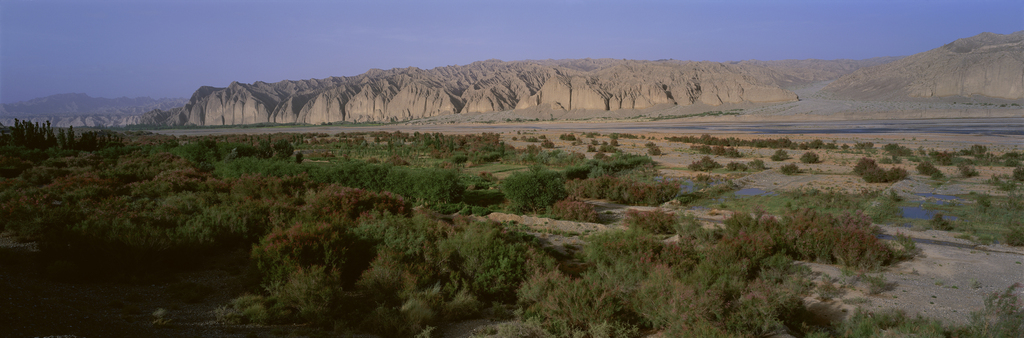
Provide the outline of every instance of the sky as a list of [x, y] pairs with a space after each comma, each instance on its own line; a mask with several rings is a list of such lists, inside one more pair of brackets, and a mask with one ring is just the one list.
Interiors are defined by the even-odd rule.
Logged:
[[957, 39], [988, 32], [1007, 34], [1024, 29], [1024, 1], [950, 0], [892, 0], [888, 1], [854, 0], [585, 1], [581, 0], [507, 1], [352, 1], [180, 0], [90, 1], [0, 0], [0, 103], [11, 103], [61, 93], [85, 93], [94, 97], [188, 97], [202, 85], [224, 87], [235, 81], [246, 83], [358, 75], [372, 68], [418, 67], [425, 69], [491, 59], [505, 60], [587, 58], [707, 60], [718, 61], [801, 59], [863, 59], [872, 57], [909, 55], [936, 48]]

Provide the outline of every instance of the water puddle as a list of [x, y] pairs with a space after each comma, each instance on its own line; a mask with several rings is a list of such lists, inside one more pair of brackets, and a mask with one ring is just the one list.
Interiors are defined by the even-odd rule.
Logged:
[[697, 190], [697, 186], [693, 181], [689, 180], [683, 180], [685, 181], [680, 181], [680, 189], [679, 194], [693, 193]]
[[778, 194], [774, 192], [766, 191], [762, 189], [758, 188], [745, 188], [734, 192], [735, 195], [740, 197], [751, 196], [777, 196]]
[[[934, 219], [936, 214], [944, 213], [941, 211], [924, 209], [922, 206], [913, 206], [911, 207], [900, 207], [902, 214], [903, 218], [913, 219], [930, 220]], [[943, 215], [942, 218], [948, 221], [954, 221], [959, 219], [955, 216]]]

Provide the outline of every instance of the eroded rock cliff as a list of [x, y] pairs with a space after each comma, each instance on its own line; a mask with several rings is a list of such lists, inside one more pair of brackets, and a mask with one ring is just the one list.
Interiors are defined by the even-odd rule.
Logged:
[[184, 107], [149, 112], [140, 119], [142, 124], [167, 125], [223, 125], [265, 123], [300, 123], [400, 121], [448, 114], [467, 114], [539, 107], [543, 109], [586, 110], [642, 109], [662, 104], [689, 105], [698, 102], [714, 106], [726, 103], [752, 102], [759, 103], [793, 101], [797, 99], [795, 94], [779, 87], [775, 79], [781, 77], [774, 71], [761, 65], [744, 65], [709, 62], [598, 60], [583, 59], [505, 62], [498, 60], [479, 61], [468, 65], [442, 67], [426, 70], [411, 68], [384, 70], [375, 69], [357, 76], [313, 80], [247, 84], [233, 83], [225, 88], [203, 87], [196, 91]]

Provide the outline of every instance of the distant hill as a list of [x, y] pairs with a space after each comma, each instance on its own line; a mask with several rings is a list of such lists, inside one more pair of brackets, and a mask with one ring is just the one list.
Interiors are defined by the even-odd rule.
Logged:
[[735, 62], [741, 65], [755, 65], [769, 68], [777, 72], [776, 83], [785, 88], [801, 86], [824, 81], [833, 80], [862, 68], [886, 64], [901, 59], [901, 56], [888, 56], [857, 60], [842, 59], [832, 60], [808, 59], [804, 60], [775, 60], [771, 61], [749, 60]]
[[94, 115], [117, 114], [123, 115], [140, 114], [156, 109], [169, 109], [182, 106], [188, 101], [184, 98], [167, 98], [155, 99], [147, 97], [139, 97], [133, 98], [123, 97], [110, 99], [106, 98], [91, 97], [83, 93], [70, 93], [66, 94], [60, 94], [9, 104], [0, 104], [0, 114], [17, 117], [38, 116], [85, 115], [89, 114]]
[[157, 125], [227, 125], [265, 123], [390, 122], [446, 115], [482, 113], [523, 109], [580, 112], [574, 116], [585, 116], [590, 112], [651, 108], [656, 106], [701, 104], [714, 107], [725, 103], [768, 103], [796, 101], [798, 96], [780, 86], [836, 78], [861, 66], [878, 64], [888, 60], [880, 58], [866, 61], [836, 60], [747, 61], [736, 63], [701, 62], [669, 60], [649, 61], [606, 59], [533, 60], [507, 62], [499, 60], [481, 61], [462, 66], [448, 66], [425, 70], [411, 67], [387, 70], [373, 69], [359, 76], [246, 84], [236, 82], [225, 88], [203, 87], [196, 91], [184, 107], [168, 110], [155, 110], [142, 117], [141, 123]]
[[53, 125], [62, 127], [71, 126], [121, 126], [131, 124], [137, 124], [140, 117], [143, 113], [157, 109], [170, 109], [183, 106], [188, 101], [183, 98], [169, 98], [153, 99], [148, 97], [124, 98], [95, 98], [82, 93], [59, 94], [10, 104], [0, 104], [0, 123], [12, 126], [14, 118], [39, 122], [50, 120]]
[[959, 39], [943, 46], [886, 64], [860, 69], [835, 81], [823, 89], [838, 98], [861, 100], [904, 100], [908, 98], [932, 98], [956, 96], [981, 96], [998, 99], [1017, 100], [1024, 98], [1024, 30], [1011, 34], [982, 33], [972, 37]]

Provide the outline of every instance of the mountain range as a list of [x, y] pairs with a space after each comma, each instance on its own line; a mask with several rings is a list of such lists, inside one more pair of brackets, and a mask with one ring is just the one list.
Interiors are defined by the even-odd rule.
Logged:
[[55, 125], [111, 125], [211, 126], [268, 123], [392, 122], [450, 115], [468, 115], [502, 111], [531, 112], [533, 116], [548, 116], [547, 112], [568, 112], [576, 118], [617, 111], [644, 111], [667, 107], [689, 106], [712, 109], [724, 105], [765, 106], [801, 100], [795, 92], [812, 84], [832, 99], [883, 102], [899, 102], [968, 97], [973, 101], [1000, 100], [1014, 102], [1024, 99], [1024, 31], [1006, 35], [987, 33], [957, 40], [935, 49], [905, 57], [883, 57], [861, 60], [796, 60], [716, 62], [705, 61], [592, 59], [533, 60], [515, 61], [487, 60], [464, 65], [421, 69], [417, 68], [373, 69], [356, 76], [292, 81], [243, 83], [233, 82], [227, 87], [202, 86], [188, 99], [119, 98], [115, 99], [92, 98], [84, 94], [63, 94], [0, 106], [0, 123], [10, 124], [14, 117], [33, 120], [53, 120]]
[[609, 111], [628, 109], [638, 110], [667, 105], [685, 106], [699, 104], [713, 107], [728, 103], [773, 103], [799, 100], [797, 95], [782, 87], [832, 79], [865, 66], [880, 64], [896, 58], [878, 58], [865, 60], [812, 60], [748, 61], [733, 63], [678, 61], [674, 60], [644, 61], [609, 59], [579, 59], [511, 61], [490, 60], [426, 70], [415, 68], [383, 70], [374, 69], [358, 76], [271, 83], [258, 82], [251, 84], [233, 83], [225, 88], [204, 87], [197, 91], [184, 107], [147, 113], [141, 120], [142, 124], [163, 125], [225, 125], [263, 123], [392, 122], [446, 115], [483, 113], [512, 110]]

